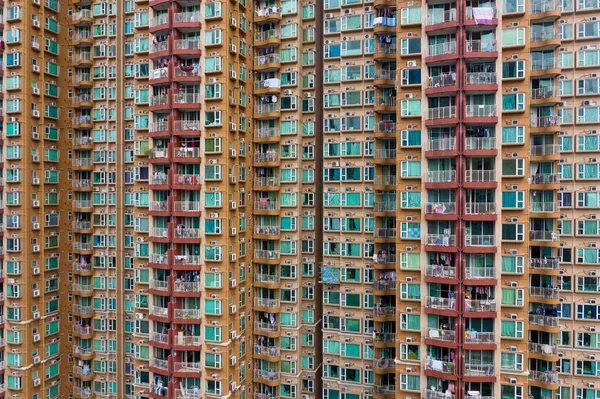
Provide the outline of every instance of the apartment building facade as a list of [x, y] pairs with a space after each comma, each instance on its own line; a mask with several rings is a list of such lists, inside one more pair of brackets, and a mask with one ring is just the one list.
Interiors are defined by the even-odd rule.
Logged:
[[2, 57], [2, 233], [0, 395], [13, 398], [208, 398], [301, 399], [478, 398], [600, 398], [597, 325], [598, 257], [599, 105], [600, 29], [598, 1], [369, 1], [351, 0], [255, 2], [178, 0], [96, 1], [21, 0], [2, 3]]

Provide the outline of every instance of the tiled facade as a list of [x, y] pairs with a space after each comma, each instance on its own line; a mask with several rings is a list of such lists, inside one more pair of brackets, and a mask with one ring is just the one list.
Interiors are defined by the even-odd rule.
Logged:
[[381, 399], [402, 398], [600, 399], [598, 278], [600, 223], [595, 211], [600, 208], [600, 29], [598, 1], [480, 1], [296, 0], [266, 1], [132, 0], [114, 1], [0, 0], [1, 101], [0, 312], [0, 395], [14, 399], [97, 398]]

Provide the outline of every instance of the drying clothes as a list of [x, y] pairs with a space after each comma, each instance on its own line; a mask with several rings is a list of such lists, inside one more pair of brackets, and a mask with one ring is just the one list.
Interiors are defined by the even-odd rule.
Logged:
[[494, 16], [494, 9], [490, 7], [476, 7], [472, 9], [473, 13], [473, 16], [477, 25], [492, 25], [492, 21]]

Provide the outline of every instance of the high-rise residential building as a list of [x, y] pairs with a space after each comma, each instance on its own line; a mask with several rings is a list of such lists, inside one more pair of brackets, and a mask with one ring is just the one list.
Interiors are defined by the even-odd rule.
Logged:
[[426, 1], [350, 0], [213, 1], [185, 0], [0, 0], [1, 97], [0, 186], [0, 395], [11, 399], [102, 398], [153, 399], [410, 399], [600, 399], [600, 298], [600, 193], [600, 33], [600, 2], [587, 0]]

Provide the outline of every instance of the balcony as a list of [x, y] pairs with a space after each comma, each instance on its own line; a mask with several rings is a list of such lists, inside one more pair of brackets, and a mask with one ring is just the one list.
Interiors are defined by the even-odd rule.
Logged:
[[280, 379], [280, 373], [275, 371], [269, 370], [265, 370], [255, 369], [254, 372], [254, 378], [265, 379], [263, 380], [274, 381], [279, 381]]
[[444, 10], [434, 9], [429, 12], [428, 11], [427, 24], [429, 26], [445, 23], [457, 21], [457, 9]]
[[471, 118], [485, 118], [496, 117], [496, 105], [466, 105], [466, 117]]
[[198, 362], [174, 362], [174, 372], [195, 373], [199, 373], [201, 368], [201, 364], [198, 360]]
[[73, 284], [72, 287], [73, 291], [76, 291], [77, 293], [90, 294], [92, 293], [92, 289], [91, 285], [87, 284]]
[[202, 125], [202, 124], [200, 120], [175, 120], [173, 126], [173, 130], [182, 131], [193, 131], [198, 133], [198, 135]]
[[280, 281], [280, 277], [277, 275], [259, 273], [255, 275], [255, 282], [262, 283], [267, 283], [278, 284]]
[[383, 202], [375, 202], [374, 205], [374, 211], [377, 212], [395, 212], [397, 208], [397, 202], [385, 201]]
[[[201, 265], [201, 257], [198, 255], [175, 255], [174, 258], [174, 265], [185, 266], [197, 266]], [[217, 255], [217, 258], [213, 259], [206, 259], [209, 260], [220, 260]]]
[[376, 46], [375, 53], [376, 53], [375, 57], [376, 59], [380, 59], [395, 58], [395, 56], [397, 52], [397, 45], [394, 43], [377, 43]]
[[183, 105], [196, 105], [200, 103], [201, 101], [201, 95], [197, 93], [178, 93], [173, 95], [173, 102], [174, 104]]
[[259, 128], [254, 131], [254, 138], [257, 139], [279, 138], [280, 136], [279, 132], [277, 128]]
[[428, 111], [428, 119], [430, 120], [449, 119], [457, 117], [456, 110], [456, 106], [445, 106], [447, 107], [429, 108]]
[[562, 4], [558, 1], [554, 0], [537, 0], [533, 1], [530, 1], [530, 12], [532, 15], [549, 13], [550, 12], [558, 12], [559, 16]]
[[[467, 21], [468, 20], [475, 20], [475, 18], [473, 12], [473, 8], [471, 7], [467, 7], [466, 12]], [[492, 13], [491, 15], [492, 19], [497, 19], [498, 10], [496, 8], [492, 8]], [[486, 7], [489, 8], [491, 7]]]
[[377, 97], [376, 96], [374, 105], [376, 109], [380, 108], [384, 110], [388, 110], [390, 109], [395, 110], [396, 104], [397, 104], [396, 99], [398, 99], [394, 96], [388, 96], [382, 95]]
[[[449, 393], [449, 391], [444, 392], [430, 389], [426, 389], [426, 398], [429, 399], [455, 399], [455, 395], [453, 393]], [[485, 399], [487, 398], [483, 398], [479, 397], [475, 399]]]
[[176, 185], [187, 185], [191, 186], [200, 184], [200, 180], [201, 178], [199, 174], [174, 174], [173, 177], [173, 184]]
[[273, 260], [278, 260], [280, 259], [280, 255], [279, 251], [267, 250], [255, 250], [254, 253], [254, 258], [258, 259]]
[[529, 233], [529, 240], [538, 241], [540, 241], [557, 242], [558, 240], [559, 235], [557, 231], [537, 230], [530, 230]]
[[168, 308], [164, 307], [161, 307], [153, 305], [154, 306], [150, 306], [150, 310], [149, 312], [151, 316], [164, 317], [168, 317]]
[[529, 324], [545, 327], [559, 327], [559, 319], [560, 318], [556, 317], [531, 314], [529, 316]]
[[198, 282], [176, 281], [175, 280], [174, 287], [174, 291], [180, 293], [199, 293], [200, 291], [200, 283]]
[[495, 240], [496, 237], [493, 235], [467, 235], [465, 238], [465, 246], [482, 247], [493, 247], [496, 245]]
[[200, 318], [200, 314], [201, 314], [199, 309], [175, 309], [174, 312], [174, 318], [178, 319], [193, 320], [199, 320]]
[[451, 151], [456, 150], [456, 140], [455, 136], [450, 138], [432, 139], [428, 139], [428, 151]]
[[531, 70], [534, 71], [543, 71], [550, 70], [556, 68], [557, 68], [557, 62], [553, 59], [545, 59], [541, 60], [532, 60], [530, 64], [531, 66]]
[[91, 315], [93, 311], [91, 306], [85, 306], [77, 304], [74, 304], [73, 307], [73, 311], [74, 313], [78, 313], [84, 315]]
[[73, 332], [77, 334], [84, 335], [90, 335], [92, 332], [92, 330], [91, 326], [86, 326], [77, 325], [73, 326]]
[[467, 72], [466, 75], [466, 85], [488, 85], [497, 84], [497, 72]]
[[275, 201], [271, 201], [266, 199], [264, 200], [256, 201], [254, 204], [254, 210], [257, 211], [278, 211], [279, 209], [279, 202]]
[[448, 310], [456, 310], [456, 300], [451, 298], [447, 298], [427, 296], [426, 299], [426, 307], [431, 309]]
[[486, 300], [470, 300], [466, 299], [465, 302], [465, 312], [495, 312], [497, 309], [496, 301], [494, 299]]
[[373, 286], [374, 290], [379, 291], [394, 290], [396, 287], [396, 281], [394, 280], [376, 280], [378, 281], [374, 281], [374, 285]]
[[531, 184], [539, 184], [543, 185], [550, 184], [559, 184], [560, 182], [560, 174], [543, 173], [539, 173], [530, 177], [531, 179]]
[[268, 103], [264, 104], [257, 104], [255, 107], [254, 112], [258, 114], [275, 114], [280, 112], [278, 103]]
[[559, 154], [560, 150], [558, 145], [556, 144], [547, 144], [545, 145], [534, 145], [530, 146], [530, 155], [533, 156], [540, 156], [555, 155]]
[[198, 12], [181, 12], [179, 13], [175, 13], [174, 16], [174, 22], [177, 23], [200, 23], [201, 19], [200, 13]]
[[495, 279], [495, 268], [491, 267], [467, 267], [465, 270], [467, 280], [468, 279]]
[[150, 367], [151, 367], [163, 370], [168, 370], [169, 368], [169, 361], [166, 359], [160, 359], [151, 357], [149, 360], [150, 360]]
[[82, 242], [74, 242], [73, 247], [74, 250], [79, 251], [91, 251], [93, 247], [92, 243]]
[[529, 264], [530, 269], [539, 270], [560, 270], [560, 259], [556, 258], [530, 258], [530, 266]]
[[395, 395], [396, 391], [396, 386], [394, 385], [375, 385], [373, 391], [374, 394], [379, 396], [382, 395]]
[[534, 32], [533, 30], [530, 34], [530, 38], [531, 42], [536, 43], [543, 42], [551, 40], [555, 40], [559, 38], [557, 31], [553, 29], [543, 29], [545, 30]]
[[556, 203], [550, 202], [535, 202], [531, 200], [530, 201], [530, 212], [543, 213], [550, 213], [557, 212], [558, 210], [558, 206]]
[[466, 40], [466, 53], [489, 53], [498, 51], [497, 46], [497, 42], [494, 40]]
[[494, 364], [471, 364], [467, 363], [464, 365], [465, 369], [465, 376], [471, 377], [488, 376], [494, 376], [495, 367]]
[[178, 53], [185, 52], [185, 53], [190, 52], [193, 54], [197, 54], [201, 47], [200, 40], [190, 39], [180, 39], [178, 40], [174, 40], [174, 52]]
[[528, 379], [534, 381], [540, 382], [544, 384], [559, 384], [558, 374], [554, 371], [547, 371], [543, 372], [534, 370], [529, 370], [529, 374]]
[[470, 331], [465, 331], [465, 343], [472, 344], [495, 344], [495, 332], [481, 332], [472, 330]]
[[270, 308], [278, 308], [280, 303], [281, 302], [277, 299], [264, 298], [256, 297], [254, 301], [254, 305], [257, 306], [265, 307]]
[[254, 65], [255, 67], [268, 66], [275, 67], [281, 62], [279, 54], [268, 54], [270, 55], [256, 56], [254, 59]]
[[529, 287], [529, 296], [534, 297], [548, 299], [560, 299], [560, 290], [557, 288], [535, 287], [531, 286], [533, 287]]
[[175, 201], [174, 204], [174, 212], [199, 212], [201, 208], [201, 204], [200, 201]]
[[150, 289], [161, 291], [168, 291], [169, 286], [168, 284], [168, 280], [158, 280], [152, 279], [154, 280], [151, 280], [149, 285]]
[[443, 215], [456, 214], [456, 202], [426, 202], [425, 205], [425, 214], [441, 214]]
[[168, 238], [168, 228], [166, 228], [152, 227], [154, 228], [150, 228], [149, 235], [150, 237], [163, 238]]
[[254, 353], [257, 354], [272, 357], [279, 357], [281, 352], [279, 347], [270, 347], [258, 345], [255, 345], [254, 349]]
[[466, 182], [474, 183], [485, 182], [496, 182], [496, 170], [466, 170]]
[[444, 55], [451, 55], [452, 53], [456, 53], [456, 41], [448, 41], [448, 42], [429, 45], [428, 48], [428, 57], [432, 57]]
[[377, 70], [374, 75], [374, 80], [384, 80], [395, 81], [396, 79], [397, 71], [395, 70]]
[[175, 335], [174, 338], [174, 345], [180, 346], [193, 347], [197, 347], [201, 346], [201, 337], [197, 336], [185, 335]]
[[395, 161], [396, 160], [397, 150], [395, 149], [378, 149], [374, 151], [374, 157], [375, 159], [386, 160], [391, 160]]
[[435, 265], [426, 265], [426, 276], [431, 277], [451, 278], [450, 279], [456, 278], [456, 266], [450, 266], [439, 264]]
[[150, 254], [150, 258], [149, 259], [150, 263], [159, 264], [164, 264], [164, 265], [168, 264], [168, 255], [166, 254]]
[[255, 186], [266, 187], [278, 187], [280, 184], [279, 179], [275, 177], [258, 177], [260, 178], [255, 178], [254, 183]]
[[394, 228], [376, 228], [374, 232], [374, 237], [377, 238], [395, 238], [396, 236], [396, 229]]
[[396, 175], [376, 175], [374, 179], [374, 184], [377, 185], [394, 186], [396, 185], [397, 177]]
[[374, 368], [377, 369], [388, 369], [395, 368], [395, 366], [394, 359], [388, 358], [383, 358], [379, 359], [375, 359], [374, 364]]
[[255, 330], [260, 331], [272, 333], [279, 332], [280, 327], [278, 323], [259, 322], [255, 322]]
[[188, 388], [183, 390], [179, 389], [175, 389], [175, 394], [174, 399], [199, 399], [203, 398], [198, 387], [194, 388]]
[[428, 356], [425, 363], [425, 370], [437, 371], [449, 374], [455, 374], [455, 363], [451, 362], [447, 362], [442, 360], [435, 359], [429, 356]]
[[[198, 80], [194, 78], [201, 77], [201, 71], [200, 67], [192, 67], [191, 69], [189, 65], [181, 65], [173, 69], [173, 76], [177, 78], [192, 78], [194, 79], [185, 79], [194, 81]], [[197, 52], [192, 51], [192, 54], [197, 54]]]
[[456, 331], [451, 330], [441, 329], [427, 328], [426, 334], [426, 338], [444, 341], [447, 342], [456, 342]]
[[193, 228], [189, 228], [182, 225], [179, 225], [175, 228], [174, 233], [174, 237], [180, 239], [199, 239], [201, 236], [201, 230], [199, 229]]
[[562, 96], [562, 92], [563, 91], [558, 88], [552, 87], [545, 87], [547, 88], [542, 88], [532, 89], [531, 92], [531, 98], [534, 100], [542, 99], [546, 99], [554, 97], [558, 97]]
[[528, 346], [529, 352], [530, 352], [543, 355], [552, 356], [557, 356], [558, 354], [558, 349], [556, 345], [545, 344], [541, 344], [530, 342], [529, 342]]
[[445, 171], [427, 171], [427, 183], [437, 183], [456, 182], [456, 170], [447, 170]]
[[496, 202], [465, 202], [465, 208], [466, 206], [465, 213], [468, 215], [479, 215], [496, 214]]
[[150, 211], [161, 212], [167, 212], [169, 209], [169, 202], [167, 201], [151, 201], [149, 205], [149, 209]]
[[280, 158], [279, 154], [278, 152], [274, 150], [275, 151], [259, 152], [255, 152], [254, 157], [254, 162], [264, 163], [275, 162], [279, 162]]
[[456, 235], [433, 234], [428, 234], [426, 238], [426, 245], [445, 246], [456, 246]]
[[169, 44], [168, 40], [167, 40], [157, 43], [152, 43], [150, 47], [150, 53], [153, 54], [167, 51], [169, 48]]
[[396, 313], [396, 308], [392, 306], [377, 306], [374, 310], [374, 316], [377, 317], [394, 317]]
[[395, 122], [387, 121], [381, 121], [376, 124], [375, 128], [375, 132], [378, 133], [396, 133], [396, 124]]

